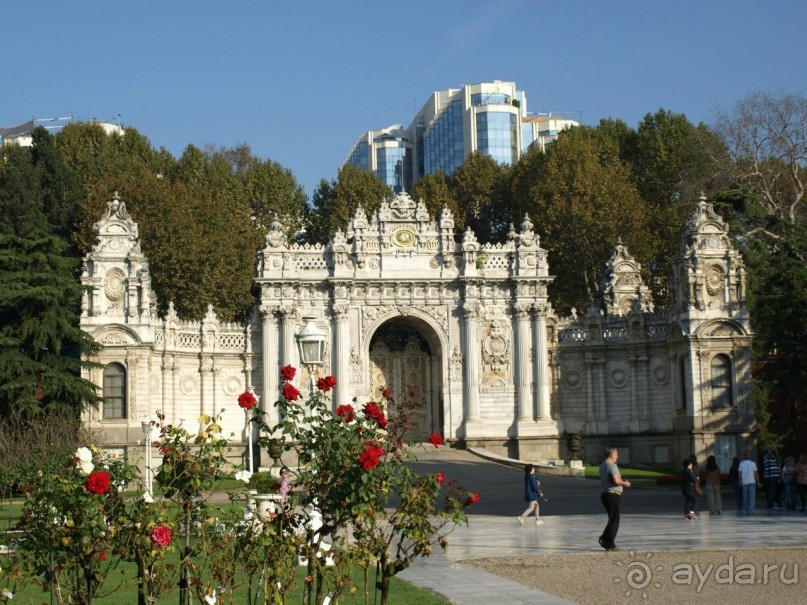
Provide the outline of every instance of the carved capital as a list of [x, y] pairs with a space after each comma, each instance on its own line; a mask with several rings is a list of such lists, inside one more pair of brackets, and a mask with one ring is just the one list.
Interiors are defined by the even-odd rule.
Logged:
[[277, 307], [277, 311], [283, 321], [286, 322], [293, 321], [295, 318], [295, 308], [290, 305], [281, 305]]
[[259, 309], [264, 323], [269, 322], [273, 320], [278, 308], [275, 306], [262, 305]]
[[332, 313], [334, 320], [338, 321], [344, 321], [348, 319], [349, 309], [349, 305], [332, 305]]
[[549, 313], [550, 307], [549, 303], [536, 303], [532, 305], [532, 309], [536, 319], [545, 319]]
[[479, 302], [475, 301], [471, 302], [467, 301], [462, 305], [462, 311], [464, 316], [466, 320], [474, 320], [478, 321], [482, 317], [483, 311], [483, 307]]
[[528, 320], [530, 313], [531, 309], [531, 305], [527, 303], [517, 303], [513, 305], [513, 313], [517, 320]]

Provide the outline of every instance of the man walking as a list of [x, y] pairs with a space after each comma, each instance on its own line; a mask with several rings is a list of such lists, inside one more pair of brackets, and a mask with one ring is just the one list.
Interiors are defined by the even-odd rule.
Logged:
[[747, 515], [755, 515], [755, 507], [756, 489], [761, 486], [759, 479], [759, 475], [756, 463], [751, 458], [751, 452], [747, 451], [745, 454], [745, 459], [740, 463], [739, 468], [740, 479], [742, 484], [742, 492], [743, 504]]
[[615, 543], [616, 536], [618, 532], [620, 519], [620, 500], [623, 488], [632, 486], [630, 482], [622, 480], [619, 470], [616, 463], [618, 459], [618, 450], [614, 448], [605, 448], [605, 459], [600, 466], [599, 473], [601, 484], [601, 500], [608, 514], [608, 522], [599, 540], [599, 544], [608, 551], [619, 551]]
[[763, 483], [766, 487], [766, 503], [768, 509], [779, 509], [779, 481], [781, 474], [781, 470], [779, 460], [776, 454], [773, 450], [768, 450], [762, 460], [763, 470]]

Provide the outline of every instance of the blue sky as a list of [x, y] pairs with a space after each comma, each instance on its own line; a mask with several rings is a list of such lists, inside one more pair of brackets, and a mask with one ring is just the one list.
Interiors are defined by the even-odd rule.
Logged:
[[121, 119], [178, 156], [187, 143], [225, 145], [247, 142], [258, 156], [273, 159], [293, 171], [310, 196], [321, 178], [332, 178], [360, 132], [410, 121], [432, 91], [495, 79], [515, 82], [527, 93], [529, 110], [581, 111], [584, 124], [595, 124], [603, 117], [621, 118], [634, 127], [644, 115], [661, 107], [686, 114], [693, 121], [708, 121], [715, 107], [727, 108], [753, 90], [807, 93], [807, 2], [800, 0], [766, 2], [732, 1], [631, 2], [412, 0], [405, 2], [222, 0], [109, 2], [97, 1], [3, 0], [0, 6], [3, 57], [0, 61], [0, 126], [11, 126], [32, 118], [71, 114], [80, 119]]

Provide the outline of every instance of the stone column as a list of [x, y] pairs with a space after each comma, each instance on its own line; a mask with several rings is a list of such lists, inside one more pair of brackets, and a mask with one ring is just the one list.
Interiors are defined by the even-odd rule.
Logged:
[[335, 349], [332, 359], [332, 368], [333, 374], [337, 381], [332, 402], [334, 407], [349, 403], [348, 390], [350, 375], [350, 347], [349, 324], [349, 313], [347, 305], [334, 305], [332, 310], [334, 319]]
[[472, 436], [481, 436], [482, 426], [479, 407], [481, 368], [481, 343], [479, 335], [479, 319], [481, 315], [481, 304], [477, 302], [470, 302], [466, 301], [463, 306], [464, 322], [464, 383], [465, 416], [464, 421], [466, 439]]
[[518, 422], [533, 420], [531, 388], [533, 372], [530, 357], [530, 350], [532, 342], [532, 335], [530, 331], [530, 321], [529, 306], [521, 303], [514, 305], [517, 350], [516, 354], [516, 364], [518, 380], [517, 386]]
[[536, 304], [534, 308], [535, 320], [533, 325], [534, 333], [534, 355], [536, 395], [539, 421], [551, 421], [550, 397], [549, 388], [549, 374], [547, 340], [547, 327], [546, 322], [547, 304]]
[[279, 310], [281, 321], [281, 338], [282, 340], [280, 350], [280, 366], [295, 365], [295, 357], [294, 353], [295, 345], [295, 318], [294, 309], [289, 306], [280, 306]]
[[274, 403], [277, 399], [277, 381], [278, 365], [276, 359], [278, 345], [277, 324], [275, 317], [275, 309], [271, 307], [261, 307], [262, 321], [262, 353], [261, 357], [262, 371], [261, 409], [267, 413], [267, 423], [271, 425], [278, 421], [277, 409]]

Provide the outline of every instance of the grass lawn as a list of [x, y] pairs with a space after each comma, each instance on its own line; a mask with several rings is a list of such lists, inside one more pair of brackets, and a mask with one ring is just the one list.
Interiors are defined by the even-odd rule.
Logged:
[[[129, 605], [137, 603], [137, 591], [135, 581], [135, 569], [133, 564], [126, 564], [119, 567], [107, 580], [98, 596], [92, 601], [96, 605]], [[394, 577], [391, 583], [389, 603], [393, 605], [409, 605], [415, 603], [419, 605], [444, 605], [449, 602]], [[14, 593], [14, 601], [31, 605], [46, 605], [50, 599], [49, 588], [30, 587]], [[365, 603], [363, 591], [364, 581], [363, 570], [357, 567], [351, 577], [357, 589], [356, 595], [351, 596], [345, 592], [339, 598], [339, 603], [359, 605]], [[295, 580], [295, 585], [287, 595], [287, 603], [291, 605], [303, 603], [303, 583], [307, 568], [299, 567]], [[237, 604], [247, 602], [247, 578], [241, 578], [242, 586], [237, 587], [232, 602]], [[167, 605], [177, 603], [179, 594], [178, 588], [163, 594], [156, 603]], [[370, 603], [376, 602], [373, 587], [376, 573], [372, 569], [369, 578]], [[230, 603], [230, 595], [225, 595], [224, 603]], [[194, 595], [191, 600], [196, 604], [197, 600]]]
[[[660, 485], [656, 483], [657, 479], [663, 476], [674, 474], [674, 471], [667, 469], [655, 469], [635, 467], [620, 467], [619, 469], [623, 479], [630, 481], [633, 487], [644, 488], [652, 487], [655, 488], [665, 488], [671, 486], [665, 485]], [[585, 477], [588, 479], [595, 479], [599, 480], [599, 466], [585, 466]], [[681, 486], [672, 486], [679, 490]]]

